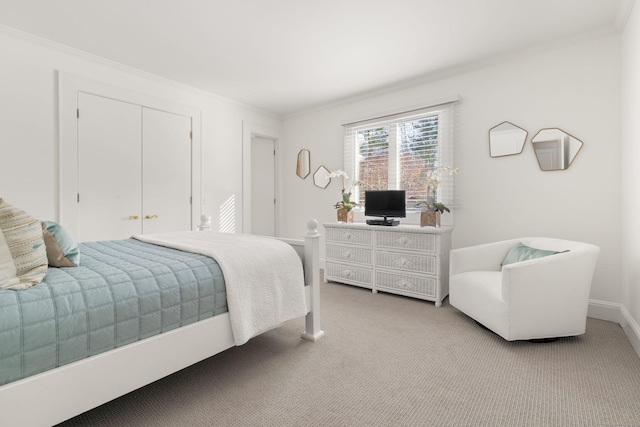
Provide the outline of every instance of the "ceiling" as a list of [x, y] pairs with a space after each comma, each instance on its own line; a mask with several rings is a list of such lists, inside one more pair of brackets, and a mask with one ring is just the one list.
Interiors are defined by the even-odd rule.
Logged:
[[154, 0], [0, 0], [0, 24], [209, 92], [279, 114], [284, 115], [415, 80], [488, 59], [568, 38], [613, 28], [628, 16], [633, 0], [393, 0]]

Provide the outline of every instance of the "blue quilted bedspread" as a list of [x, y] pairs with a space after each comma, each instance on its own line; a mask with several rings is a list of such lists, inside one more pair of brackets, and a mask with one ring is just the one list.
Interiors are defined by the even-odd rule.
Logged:
[[216, 261], [206, 256], [184, 252], [129, 239], [80, 244], [81, 266], [73, 268], [49, 268], [43, 282], [24, 291], [0, 290], [0, 385], [33, 375], [198, 321], [227, 311], [226, 294], [222, 273]]

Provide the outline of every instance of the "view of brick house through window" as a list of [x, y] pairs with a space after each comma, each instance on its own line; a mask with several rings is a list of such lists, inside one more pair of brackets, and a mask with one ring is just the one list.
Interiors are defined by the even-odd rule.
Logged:
[[[405, 189], [407, 196], [407, 202], [411, 205], [426, 199], [427, 189], [425, 171], [435, 167], [438, 156], [438, 115], [433, 115], [421, 119], [401, 122], [382, 127], [361, 130], [357, 131], [356, 142], [358, 149], [358, 171], [357, 178], [360, 183], [359, 194], [363, 195], [365, 190]], [[396, 167], [389, 168], [391, 159]]]
[[[353, 200], [362, 207], [364, 203], [365, 190], [386, 190], [400, 189], [406, 191], [408, 209], [427, 199], [427, 172], [443, 165], [453, 165], [454, 121], [454, 103], [449, 103], [444, 105], [345, 125], [345, 170], [358, 184], [353, 190]], [[455, 203], [453, 195], [453, 177], [444, 177], [438, 198], [449, 203]]]

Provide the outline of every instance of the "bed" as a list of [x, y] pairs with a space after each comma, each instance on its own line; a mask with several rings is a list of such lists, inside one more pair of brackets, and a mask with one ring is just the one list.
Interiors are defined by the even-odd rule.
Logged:
[[[121, 241], [82, 243], [83, 265], [75, 269], [50, 268], [43, 282], [26, 291], [0, 290], [0, 312], [7, 314], [16, 309], [11, 301], [21, 299], [21, 319], [31, 319], [26, 326], [38, 324], [50, 328], [43, 335], [52, 339], [29, 347], [29, 332], [12, 333], [10, 317], [0, 318], [0, 385], [0, 425], [41, 426], [53, 425], [100, 405], [234, 346], [280, 324], [278, 318], [260, 319], [248, 331], [238, 324], [238, 313], [255, 313], [251, 308], [237, 307], [244, 296], [229, 279], [242, 282], [248, 276], [231, 271], [225, 254], [220, 253], [223, 263], [209, 256], [216, 251], [185, 247], [187, 239], [206, 240], [219, 233], [203, 231], [148, 237], [141, 236]], [[302, 263], [304, 288], [301, 314], [305, 317], [304, 339], [315, 342], [324, 335], [320, 323], [319, 277], [319, 237], [316, 220], [309, 220], [304, 240], [257, 238], [272, 245], [292, 247]], [[92, 302], [93, 294], [105, 296], [112, 303]], [[276, 310], [286, 316], [297, 313], [284, 307]], [[11, 346], [21, 346], [22, 352], [16, 355]], [[158, 278], [166, 276], [171, 283], [165, 284]], [[258, 300], [270, 297], [267, 290]], [[30, 312], [24, 307], [34, 305]]]

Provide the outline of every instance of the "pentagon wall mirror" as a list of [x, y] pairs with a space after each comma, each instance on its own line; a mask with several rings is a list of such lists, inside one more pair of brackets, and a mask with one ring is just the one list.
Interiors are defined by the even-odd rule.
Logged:
[[558, 128], [541, 129], [532, 139], [532, 144], [541, 170], [545, 171], [560, 170], [564, 170], [569, 167], [577, 155], [583, 144], [581, 141]]
[[316, 171], [313, 176], [314, 185], [321, 188], [326, 188], [330, 184], [331, 180], [329, 176], [330, 171], [323, 166], [320, 166]]
[[310, 150], [302, 149], [298, 154], [297, 160], [296, 171], [296, 175], [303, 179], [305, 179], [310, 173]]
[[522, 152], [528, 133], [527, 131], [509, 122], [504, 121], [489, 130], [490, 157], [498, 157], [519, 154]]

